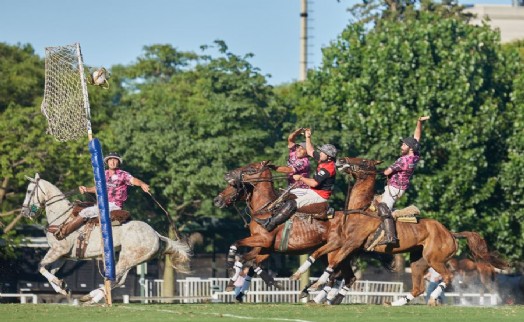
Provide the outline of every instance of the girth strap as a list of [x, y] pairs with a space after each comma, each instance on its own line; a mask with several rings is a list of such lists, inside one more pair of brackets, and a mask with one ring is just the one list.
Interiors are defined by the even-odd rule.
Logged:
[[281, 241], [279, 246], [279, 250], [280, 252], [284, 252], [287, 251], [290, 233], [292, 228], [293, 218], [289, 219], [291, 220], [287, 220], [282, 231], [282, 236]]

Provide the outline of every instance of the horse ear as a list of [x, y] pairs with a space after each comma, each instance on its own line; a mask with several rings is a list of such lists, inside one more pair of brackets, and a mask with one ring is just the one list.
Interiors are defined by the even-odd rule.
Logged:
[[41, 179], [40, 178], [40, 177], [38, 173], [36, 173], [35, 176], [35, 180]]
[[28, 181], [33, 182], [34, 182], [34, 179], [26, 175], [25, 176], [25, 177]]
[[381, 160], [375, 160], [375, 165], [377, 165], [383, 163], [383, 161]]
[[266, 166], [272, 162], [269, 160], [265, 161], [262, 161], [261, 164], [262, 166]]

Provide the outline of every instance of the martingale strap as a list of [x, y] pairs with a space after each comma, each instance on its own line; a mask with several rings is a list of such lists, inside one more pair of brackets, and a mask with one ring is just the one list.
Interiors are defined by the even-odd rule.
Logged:
[[287, 251], [290, 233], [292, 228], [293, 218], [289, 219], [291, 220], [286, 221], [284, 228], [282, 231], [282, 238], [279, 247], [279, 251], [283, 252]]

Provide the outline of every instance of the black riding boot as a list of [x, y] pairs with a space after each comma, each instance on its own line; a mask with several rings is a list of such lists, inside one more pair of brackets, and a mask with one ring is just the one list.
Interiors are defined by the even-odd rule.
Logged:
[[270, 217], [266, 219], [259, 219], [255, 218], [253, 219], [269, 232], [275, 229], [279, 224], [283, 223], [289, 219], [293, 214], [297, 208], [296, 200], [289, 200], [284, 203], [275, 216]]
[[396, 227], [395, 222], [392, 216], [391, 211], [388, 206], [384, 203], [379, 203], [377, 207], [380, 216], [383, 221], [386, 235], [384, 242], [382, 242], [378, 245], [398, 244], [398, 239], [396, 235]]

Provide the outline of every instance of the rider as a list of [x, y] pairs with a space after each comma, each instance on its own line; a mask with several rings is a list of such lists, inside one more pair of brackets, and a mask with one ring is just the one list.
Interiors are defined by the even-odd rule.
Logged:
[[301, 181], [297, 182], [293, 177], [293, 175], [298, 174], [302, 175], [302, 177], [309, 178], [310, 164], [306, 148], [306, 142], [299, 143], [295, 143], [295, 139], [299, 134], [304, 132], [306, 130], [304, 128], [300, 128], [292, 132], [288, 137], [288, 142], [289, 156], [287, 162], [287, 166], [281, 166], [271, 165], [270, 168], [278, 172], [288, 174], [288, 187], [292, 186], [293, 184], [297, 183], [296, 188], [309, 188], [308, 185]]
[[318, 162], [317, 171], [313, 178], [308, 178], [298, 174], [292, 175], [295, 180], [305, 183], [309, 188], [300, 188], [292, 189], [290, 193], [296, 195], [297, 199], [285, 201], [275, 216], [265, 219], [254, 219], [268, 231], [271, 231], [291, 217], [295, 210], [304, 206], [317, 203], [327, 202], [333, 190], [336, 176], [335, 160], [337, 153], [337, 149], [332, 144], [324, 144], [316, 151], [311, 141], [311, 129], [305, 129], [306, 145], [307, 154], [312, 157]]
[[[140, 186], [144, 192], [149, 193], [149, 186], [141, 180], [132, 176], [130, 173], [120, 169], [122, 163], [122, 159], [116, 152], [111, 152], [104, 158], [104, 162], [107, 164], [108, 168], [105, 173], [109, 205], [109, 211], [118, 210], [122, 209], [123, 204], [127, 199], [127, 187], [130, 185]], [[77, 229], [86, 221], [91, 218], [97, 217], [99, 212], [97, 204], [95, 206], [84, 208], [77, 217], [63, 225], [55, 234], [58, 240], [64, 238]], [[96, 187], [94, 186], [89, 187], [83, 186], [79, 186], [79, 190], [83, 195], [85, 192], [96, 193]]]
[[420, 148], [420, 141], [422, 130], [422, 122], [427, 120], [430, 116], [422, 116], [418, 118], [413, 137], [407, 137], [401, 140], [401, 157], [384, 171], [384, 175], [389, 178], [380, 202], [377, 207], [380, 216], [383, 220], [386, 234], [386, 240], [380, 244], [396, 244], [398, 241], [395, 224], [391, 212], [395, 203], [405, 192], [409, 186], [410, 179], [420, 158], [419, 152]]

